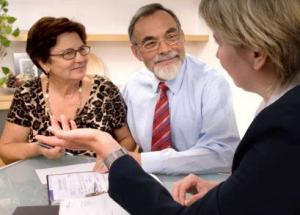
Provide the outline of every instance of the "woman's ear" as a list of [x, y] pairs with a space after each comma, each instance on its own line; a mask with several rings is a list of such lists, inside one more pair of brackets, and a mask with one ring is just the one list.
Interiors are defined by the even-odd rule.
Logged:
[[258, 70], [262, 69], [265, 64], [266, 64], [267, 60], [267, 54], [264, 52], [260, 50], [258, 51], [253, 51], [253, 69], [257, 71]]
[[49, 74], [50, 70], [50, 68], [48, 64], [46, 63], [44, 63], [40, 60], [38, 60], [38, 62], [39, 64], [46, 74]]

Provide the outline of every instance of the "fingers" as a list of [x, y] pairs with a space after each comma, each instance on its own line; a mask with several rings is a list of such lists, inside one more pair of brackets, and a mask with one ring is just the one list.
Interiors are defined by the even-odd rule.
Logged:
[[70, 130], [77, 129], [77, 126], [74, 120], [68, 120], [65, 115], [61, 115], [60, 118], [60, 124], [59, 121], [55, 116], [51, 116], [50, 121], [51, 119], [51, 127], [58, 130]]
[[72, 130], [77, 129], [77, 126], [74, 120], [70, 120], [70, 125]]
[[41, 147], [40, 151], [42, 152], [40, 153], [49, 159], [55, 159], [59, 158], [64, 155], [64, 150], [60, 147], [56, 147], [49, 149], [42, 147]]
[[96, 163], [93, 169], [93, 171], [95, 171], [101, 173], [107, 173], [108, 171], [108, 170], [105, 165], [102, 159], [97, 159]]
[[174, 200], [179, 203], [182, 204], [179, 199], [179, 188], [180, 184], [179, 184], [180, 182], [181, 181], [174, 183], [173, 187], [172, 188], [171, 194]]
[[190, 197], [185, 200], [185, 205], [188, 206], [192, 205], [193, 203], [199, 199], [200, 199], [208, 192], [206, 191], [202, 192], [200, 192], [194, 195], [188, 196]]
[[40, 143], [48, 144], [48, 145], [56, 147], [55, 146], [65, 147], [64, 146], [65, 143], [64, 140], [60, 139], [56, 138], [58, 137], [52, 136], [36, 135], [36, 137], [35, 137], [38, 141]]
[[172, 189], [171, 194], [174, 200], [183, 205], [184, 203], [185, 202], [181, 202], [179, 196], [179, 192], [182, 181], [182, 180], [175, 182], [173, 185]]
[[197, 184], [198, 177], [192, 174], [190, 174], [181, 180], [175, 183], [172, 189], [172, 196], [174, 199], [174, 200], [183, 205], [185, 205], [186, 201], [186, 194], [189, 190], [194, 189], [195, 189], [195, 185]]
[[69, 122], [65, 115], [61, 115], [60, 118], [61, 125], [63, 130], [66, 131], [70, 130], [71, 129], [70, 126]]
[[51, 127], [55, 128], [56, 129], [60, 129], [60, 125], [58, 120], [55, 116], [51, 116], [50, 119], [51, 123]]

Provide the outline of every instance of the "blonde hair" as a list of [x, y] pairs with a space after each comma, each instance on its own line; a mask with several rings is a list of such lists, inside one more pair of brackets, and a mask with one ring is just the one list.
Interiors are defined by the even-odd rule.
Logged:
[[99, 57], [92, 53], [91, 52], [88, 56], [87, 71], [88, 74], [93, 75], [99, 75], [103, 77], [109, 78], [108, 72], [107, 71], [103, 62]]
[[267, 54], [270, 61], [275, 67], [275, 71], [278, 77], [280, 86], [289, 83], [300, 71], [300, 0], [201, 0], [199, 11], [201, 15], [210, 27], [217, 32], [228, 42], [234, 45], [246, 47], [255, 50], [262, 50]]

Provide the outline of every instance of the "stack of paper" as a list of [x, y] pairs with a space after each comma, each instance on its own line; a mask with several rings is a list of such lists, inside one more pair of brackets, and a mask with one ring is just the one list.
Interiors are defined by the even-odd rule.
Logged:
[[62, 215], [129, 215], [129, 213], [127, 212], [120, 206], [111, 199], [108, 195], [109, 194], [102, 194], [102, 195], [91, 197], [79, 199], [75, 199], [63, 200], [60, 204], [59, 214]]
[[108, 189], [108, 174], [102, 174], [92, 171], [87, 172], [79, 172], [62, 174], [48, 175], [47, 180], [49, 201], [50, 205], [59, 204], [61, 200], [67, 199], [71, 199], [82, 198], [90, 196], [94, 196], [98, 195], [102, 193], [107, 193]]
[[80, 164], [35, 170], [43, 184], [47, 183], [48, 189], [49, 204], [51, 205], [60, 204], [59, 214], [62, 215], [124, 215], [129, 215], [126, 211], [112, 199], [111, 199], [107, 193], [108, 187], [108, 174], [102, 174], [92, 171], [93, 167], [95, 163], [88, 163], [84, 164]]

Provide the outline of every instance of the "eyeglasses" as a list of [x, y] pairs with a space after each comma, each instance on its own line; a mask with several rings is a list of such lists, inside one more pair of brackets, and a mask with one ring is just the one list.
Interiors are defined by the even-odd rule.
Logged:
[[140, 44], [137, 43], [135, 44], [139, 46], [146, 51], [150, 52], [151, 51], [157, 50], [159, 47], [161, 42], [164, 41], [167, 45], [171, 46], [177, 44], [181, 39], [181, 34], [179, 30], [177, 30], [173, 32], [166, 33], [163, 38], [159, 40], [157, 39], [151, 39], [147, 40]]
[[50, 54], [50, 56], [60, 56], [64, 58], [66, 60], [71, 60], [75, 58], [77, 54], [78, 51], [82, 56], [85, 56], [89, 54], [90, 53], [90, 49], [91, 47], [87, 45], [84, 45], [82, 46], [77, 49], [72, 49], [72, 48], [64, 50], [63, 53], [59, 54]]

